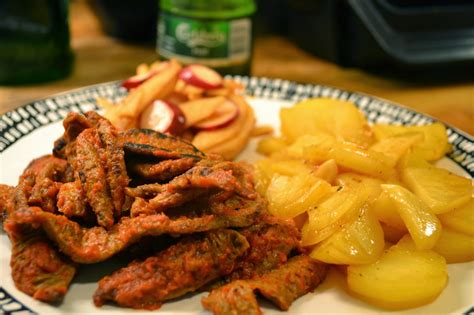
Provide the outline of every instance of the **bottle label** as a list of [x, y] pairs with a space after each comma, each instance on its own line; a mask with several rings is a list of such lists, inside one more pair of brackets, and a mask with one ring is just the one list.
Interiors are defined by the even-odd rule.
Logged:
[[250, 18], [243, 18], [231, 20], [210, 20], [186, 18], [165, 13], [162, 13], [158, 25], [158, 53], [165, 58], [176, 58], [185, 63], [191, 63], [198, 62], [213, 67], [226, 66], [245, 62], [250, 58], [251, 46], [251, 22]]

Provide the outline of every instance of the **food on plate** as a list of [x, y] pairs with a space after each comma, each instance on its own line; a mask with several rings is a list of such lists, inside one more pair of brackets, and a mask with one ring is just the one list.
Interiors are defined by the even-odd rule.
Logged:
[[351, 102], [328, 99], [309, 99], [280, 111], [281, 135], [263, 138], [257, 146], [257, 151], [268, 157], [255, 163], [256, 190], [268, 200], [270, 212], [277, 217], [292, 218], [301, 229], [303, 245], [314, 259], [327, 263], [347, 266], [347, 277], [350, 293], [378, 306], [393, 309], [411, 308], [431, 302], [443, 291], [448, 277], [446, 263], [474, 261], [473, 206], [473, 181], [437, 167], [431, 163], [444, 156], [450, 149], [445, 127], [439, 123], [421, 126], [397, 126], [378, 124], [370, 126], [360, 111]]
[[208, 67], [201, 65], [197, 64], [193, 64], [185, 67], [180, 73], [180, 79], [186, 83], [203, 89], [215, 89], [221, 87], [223, 83], [223, 78], [214, 70]]
[[196, 64], [189, 65], [184, 68], [175, 60], [156, 62], [151, 65], [142, 64], [137, 67], [137, 74], [126, 80], [121, 85], [129, 91], [127, 96], [116, 104], [112, 104], [107, 100], [99, 98], [98, 102], [105, 110], [105, 116], [121, 131], [133, 128], [145, 128], [173, 135], [180, 136], [193, 143], [196, 147], [205, 152], [217, 153], [229, 160], [237, 156], [249, 140], [255, 127], [255, 117], [252, 109], [246, 101], [240, 94], [242, 87], [234, 81], [224, 78], [214, 70], [205, 66]]
[[234, 268], [237, 257], [243, 256], [249, 245], [245, 237], [234, 230], [221, 229], [216, 231], [212, 231], [204, 235], [189, 237], [142, 262], [135, 261], [126, 267], [118, 270], [100, 280], [98, 288], [94, 294], [94, 302], [98, 307], [109, 301], [115, 301], [118, 305], [141, 309], [158, 309], [164, 301], [175, 298], [196, 290], [213, 280], [225, 275]]
[[186, 118], [181, 110], [178, 106], [168, 102], [160, 100], [156, 100], [149, 106], [145, 109], [141, 116], [140, 125], [142, 128], [151, 129], [164, 133], [175, 134], [180, 134], [184, 131], [185, 127], [185, 122]]
[[316, 262], [310, 258], [302, 255], [292, 258], [284, 265], [278, 268], [248, 280], [237, 280], [212, 291], [209, 296], [202, 300], [203, 306], [217, 315], [232, 314], [261, 314], [254, 292], [255, 290], [262, 296], [270, 301], [282, 310], [288, 310], [293, 301], [311, 291], [321, 283], [324, 279], [325, 270], [326, 266]]
[[445, 258], [431, 250], [420, 250], [411, 239], [409, 235], [405, 235], [397, 244], [390, 247], [375, 263], [366, 265], [352, 265], [347, 268], [347, 281], [349, 289], [360, 298], [376, 305], [390, 309], [399, 309], [415, 307], [428, 303], [437, 298], [447, 284], [448, 278]]
[[[252, 308], [260, 313], [253, 291], [258, 291], [281, 309], [288, 309], [293, 301], [317, 287], [326, 275], [326, 265], [312, 259], [302, 247], [300, 232], [292, 221], [276, 218], [267, 211], [267, 204], [254, 189], [252, 166], [242, 162], [230, 162], [215, 154], [204, 153], [191, 144], [167, 134], [148, 129], [127, 129], [120, 132], [105, 118], [94, 112], [71, 113], [63, 120], [64, 133], [55, 141], [52, 154], [34, 160], [27, 166], [15, 187], [0, 184], [0, 208], [5, 219], [3, 226], [12, 244], [11, 263], [13, 281], [18, 289], [38, 300], [51, 303], [62, 301], [78, 269], [116, 257], [124, 266], [101, 279], [93, 298], [97, 307], [111, 302], [126, 307], [145, 309], [158, 309], [164, 302], [198, 290], [211, 292], [208, 298], [203, 299], [203, 305], [219, 315], [221, 310], [215, 307], [216, 296], [220, 296], [227, 286], [244, 286], [253, 302]], [[218, 303], [224, 305], [229, 302], [224, 300]]]

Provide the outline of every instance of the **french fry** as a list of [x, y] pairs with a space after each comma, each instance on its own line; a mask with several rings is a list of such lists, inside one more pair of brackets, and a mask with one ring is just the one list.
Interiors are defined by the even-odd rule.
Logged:
[[106, 110], [115, 106], [114, 104], [107, 99], [102, 97], [98, 97], [96, 100], [96, 101], [98, 105]]
[[269, 135], [273, 133], [274, 132], [274, 128], [272, 126], [268, 125], [260, 125], [262, 126], [257, 126], [252, 130], [251, 135], [252, 137], [256, 137], [265, 135]]
[[174, 90], [178, 77], [181, 66], [176, 60], [170, 60], [167, 67], [164, 68], [160, 73], [153, 76], [138, 87], [132, 90], [124, 100], [118, 104], [112, 107], [106, 108], [105, 117], [109, 119], [115, 126], [121, 130], [136, 127], [138, 119], [143, 110], [155, 99], [162, 99], [169, 95]]
[[150, 71], [150, 69], [148, 65], [144, 63], [140, 64], [139, 64], [136, 69], [136, 73], [137, 75], [144, 74]]

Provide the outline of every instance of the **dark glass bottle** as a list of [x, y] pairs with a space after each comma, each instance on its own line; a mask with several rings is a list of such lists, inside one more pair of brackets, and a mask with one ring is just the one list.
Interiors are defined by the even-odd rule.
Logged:
[[203, 64], [211, 67], [223, 74], [249, 74], [251, 65], [253, 34], [252, 17], [256, 9], [254, 0], [161, 0], [160, 5], [161, 11], [158, 24], [158, 31], [157, 50], [160, 57], [164, 59], [175, 58], [184, 64], [197, 63]]
[[70, 38], [68, 22], [68, 0], [0, 0], [0, 84], [22, 84], [42, 82], [62, 78], [70, 73], [72, 65], [72, 55], [69, 42]]

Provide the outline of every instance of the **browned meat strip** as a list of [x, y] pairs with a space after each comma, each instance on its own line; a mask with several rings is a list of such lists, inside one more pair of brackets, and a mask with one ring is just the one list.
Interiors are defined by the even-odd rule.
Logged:
[[[215, 314], [238, 314], [239, 309], [253, 304], [252, 299], [248, 297], [248, 292], [249, 289], [258, 291], [261, 295], [283, 310], [288, 310], [293, 301], [309, 292], [313, 290], [324, 280], [327, 270], [326, 265], [320, 263], [303, 254], [292, 258], [286, 264], [263, 275], [249, 280], [237, 280], [230, 283], [211, 292], [208, 297], [202, 299], [202, 303], [205, 308], [211, 311]], [[233, 292], [247, 292], [244, 298], [246, 299], [240, 303], [235, 303], [236, 297], [231, 294]]]
[[68, 289], [68, 287], [74, 276], [76, 271], [76, 267], [68, 261], [64, 260], [48, 242], [47, 239], [41, 236], [37, 236], [26, 239], [20, 240], [12, 240], [13, 245], [11, 261], [12, 275], [15, 284], [18, 289], [38, 300], [46, 302], [56, 302], [61, 301]]
[[284, 265], [260, 277], [250, 281], [255, 289], [263, 296], [272, 302], [282, 310], [288, 310], [293, 301], [309, 292], [313, 291], [325, 278], [327, 271], [327, 265], [318, 262], [305, 255], [301, 255], [292, 258]]
[[247, 200], [243, 199], [237, 200], [230, 199], [213, 209], [214, 213], [194, 218], [181, 217], [173, 220], [163, 214], [157, 214], [146, 216], [140, 216], [132, 218], [124, 217], [108, 231], [102, 227], [85, 228], [64, 216], [45, 212], [38, 208], [32, 207], [13, 212], [3, 224], [8, 233], [14, 233], [26, 228], [42, 228], [48, 236], [52, 240], [58, 245], [59, 249], [73, 260], [79, 263], [93, 263], [105, 260], [122, 250], [129, 245], [138, 241], [142, 236], [169, 234], [177, 235], [208, 231], [220, 228], [233, 227], [245, 227], [254, 223], [264, 210], [265, 205], [262, 200]]
[[165, 159], [175, 159], [188, 157], [198, 159], [204, 158], [205, 154], [200, 151], [191, 144], [174, 137], [170, 136], [148, 129], [130, 129], [119, 134], [119, 136], [124, 148], [127, 152], [138, 154], [140, 155], [153, 156]]
[[49, 178], [44, 178], [38, 182], [38, 178], [36, 183], [31, 192], [31, 194], [28, 200], [28, 203], [33, 206], [37, 206], [41, 207], [45, 211], [52, 212], [56, 212], [56, 198], [62, 184], [54, 181]]
[[87, 199], [97, 217], [98, 224], [106, 228], [111, 228], [114, 223], [114, 208], [108, 185], [104, 168], [102, 164], [103, 158], [100, 153], [98, 148], [101, 148], [101, 143], [97, 131], [93, 128], [89, 128], [81, 133], [76, 140], [76, 156], [74, 160], [74, 165], [76, 172], [76, 176], [81, 182]]
[[136, 198], [134, 197], [136, 197], [149, 199], [154, 197], [159, 193], [162, 191], [162, 184], [158, 184], [156, 183], [154, 184], [149, 184], [141, 185], [133, 188], [131, 187], [126, 187], [125, 192], [128, 196]]
[[58, 211], [61, 212], [68, 217], [84, 217], [86, 214], [86, 205], [84, 199], [84, 194], [81, 183], [78, 179], [76, 181], [63, 184], [60, 189], [57, 198], [57, 203]]
[[54, 212], [56, 211], [56, 197], [61, 185], [58, 181], [62, 181], [66, 176], [68, 165], [66, 160], [57, 158], [51, 155], [47, 155], [33, 161], [27, 168], [24, 173], [28, 173], [34, 180], [34, 185], [28, 192], [28, 201], [29, 205], [42, 207], [45, 211]]
[[117, 138], [117, 130], [110, 122], [95, 112], [87, 112], [86, 116], [96, 127], [104, 150], [107, 181], [110, 191], [111, 196], [113, 200], [116, 219], [120, 218], [125, 197], [124, 190], [128, 185], [129, 181], [124, 159], [124, 152]]
[[83, 115], [79, 113], [74, 112], [70, 112], [63, 122], [64, 134], [59, 139], [55, 141], [53, 150], [53, 154], [57, 157], [65, 159], [68, 152], [68, 147], [73, 146], [74, 142], [81, 132], [87, 129], [92, 127], [92, 125], [87, 118]]
[[[233, 175], [238, 167], [230, 167], [228, 162], [212, 162], [204, 161], [200, 163], [181, 175], [176, 177], [167, 184], [161, 186], [161, 190], [153, 199], [149, 200], [147, 205], [141, 200], [137, 199], [132, 207], [132, 216], [162, 212], [170, 208], [176, 207], [205, 194], [209, 194], [220, 190], [228, 192], [234, 192], [246, 198], [252, 199], [256, 198], [256, 194], [251, 190], [252, 182], [247, 183], [244, 179], [243, 184]], [[244, 188], [242, 187], [247, 185], [251, 186]]]
[[136, 261], [104, 278], [99, 283], [99, 287], [94, 295], [94, 302], [97, 306], [101, 306], [107, 301], [113, 301], [122, 306], [130, 307], [138, 309], [158, 309], [164, 301], [178, 297], [195, 290], [207, 283], [223, 275], [230, 273], [233, 269], [237, 258], [245, 252], [249, 245], [245, 238], [237, 232], [232, 230], [217, 230], [198, 236], [189, 237], [161, 252], [154, 256], [147, 258], [144, 262]]
[[0, 222], [4, 222], [4, 219], [11, 210], [10, 211], [11, 206], [11, 202], [10, 202], [12, 194], [14, 190], [14, 187], [2, 184], [0, 184]]
[[239, 231], [245, 236], [251, 246], [248, 253], [239, 261], [234, 272], [227, 277], [227, 282], [239, 279], [250, 279], [263, 274], [287, 262], [288, 257], [291, 251], [301, 248], [300, 239], [300, 234], [293, 222], [294, 221], [287, 221], [271, 216], [266, 216], [262, 222]]
[[131, 171], [136, 175], [148, 181], [161, 182], [165, 182], [171, 180], [175, 177], [182, 174], [187, 171], [195, 165], [197, 159], [191, 158], [181, 158], [173, 160], [167, 160], [161, 161], [157, 163], [135, 163], [130, 166]]
[[202, 299], [202, 306], [216, 315], [236, 315], [240, 314], [251, 315], [259, 315], [263, 314], [260, 309], [255, 295], [253, 291], [253, 288], [244, 281], [236, 281], [228, 285], [217, 290], [212, 291], [208, 297]]

